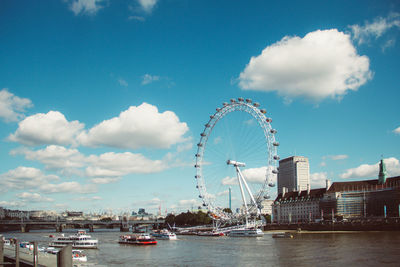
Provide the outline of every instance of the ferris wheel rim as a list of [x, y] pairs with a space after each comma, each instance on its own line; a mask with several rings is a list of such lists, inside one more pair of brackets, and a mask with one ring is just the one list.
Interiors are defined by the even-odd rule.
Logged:
[[[272, 119], [265, 116], [266, 110], [260, 108], [260, 104], [249, 99], [244, 99], [240, 97], [238, 100], [232, 98], [229, 102], [225, 102], [221, 108], [217, 107], [214, 114], [210, 115], [210, 119], [205, 125], [204, 129], [200, 135], [201, 137], [199, 142], [197, 145], [196, 161], [195, 165], [196, 171], [197, 188], [199, 192], [199, 196], [202, 200], [203, 204], [208, 210], [214, 219], [231, 219], [231, 215], [225, 212], [214, 204], [208, 194], [203, 175], [203, 160], [208, 140], [215, 126], [220, 120], [230, 113], [240, 111], [250, 114], [253, 118], [257, 120], [259, 127], [262, 129], [266, 143], [268, 157], [266, 161], [267, 169], [267, 174], [260, 191], [256, 195], [257, 202], [261, 202], [261, 199], [270, 185], [272, 175], [277, 174], [277, 162], [280, 158], [277, 154], [277, 147], [279, 144], [275, 139], [275, 135], [277, 132], [271, 125]], [[255, 209], [261, 209], [258, 205]]]

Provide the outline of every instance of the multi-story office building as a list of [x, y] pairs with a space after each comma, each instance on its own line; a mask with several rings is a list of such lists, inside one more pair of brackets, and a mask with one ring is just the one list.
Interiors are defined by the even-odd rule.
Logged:
[[284, 191], [282, 190], [285, 186], [288, 192], [295, 191], [302, 191], [307, 189], [310, 184], [309, 163], [308, 158], [301, 156], [291, 156], [293, 157], [286, 158], [279, 161], [278, 186], [278, 194], [280, 194]]

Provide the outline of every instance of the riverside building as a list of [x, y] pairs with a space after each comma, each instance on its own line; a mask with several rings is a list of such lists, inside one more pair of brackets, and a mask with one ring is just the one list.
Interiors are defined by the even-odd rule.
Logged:
[[307, 190], [307, 186], [311, 185], [310, 184], [309, 162], [308, 158], [301, 156], [291, 156], [293, 157], [286, 158], [279, 161], [278, 184], [278, 194], [282, 194], [284, 186], [287, 190], [287, 192], [296, 191], [300, 191]]
[[326, 188], [288, 192], [286, 188], [283, 188], [283, 192], [278, 195], [273, 204], [273, 218], [275, 223], [300, 223], [313, 222], [321, 220], [334, 220], [354, 219], [359, 220], [375, 218], [400, 217], [400, 176], [388, 178], [386, 178], [386, 169], [383, 159], [380, 163], [379, 179], [343, 182], [335, 182], [331, 185], [327, 179]]

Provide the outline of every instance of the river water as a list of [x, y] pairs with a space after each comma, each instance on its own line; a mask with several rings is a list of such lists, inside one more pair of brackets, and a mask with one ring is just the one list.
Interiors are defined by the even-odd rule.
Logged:
[[[116, 231], [99, 231], [91, 233], [92, 237], [99, 239], [99, 248], [95, 250], [85, 250], [88, 260], [87, 266], [253, 266], [342, 266], [346, 267], [357, 266], [400, 266], [400, 232], [361, 232], [339, 233], [308, 233], [296, 234], [294, 239], [282, 238], [272, 238], [272, 233], [266, 232], [263, 237], [253, 238], [179, 236], [177, 241], [160, 240], [156, 246], [145, 246], [123, 245], [118, 244], [118, 238], [121, 233]], [[47, 246], [50, 241], [49, 234], [57, 234], [52, 232], [46, 232], [18, 233], [1, 233], [7, 238], [17, 238], [23, 241], [39, 241], [39, 246]]]

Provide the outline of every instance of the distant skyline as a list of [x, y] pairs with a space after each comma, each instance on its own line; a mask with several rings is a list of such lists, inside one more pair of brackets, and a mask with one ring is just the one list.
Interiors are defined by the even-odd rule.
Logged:
[[[196, 189], [194, 163], [197, 144], [204, 126], [215, 109], [232, 98], [251, 98], [267, 110], [280, 145], [278, 151], [280, 159], [298, 154], [310, 159], [311, 188], [325, 186], [325, 178], [333, 182], [366, 179], [377, 179], [380, 159], [384, 157], [389, 177], [400, 175], [400, 82], [400, 6], [398, 0], [386, 1], [233, 1], [137, 0], [124, 1], [98, 0], [17, 1], [3, 0], [0, 6], [0, 206], [13, 209], [28, 209], [101, 211], [105, 210], [130, 211], [145, 208], [148, 212], [183, 211], [202, 205]], [[216, 144], [224, 140], [222, 135], [212, 140]]]

